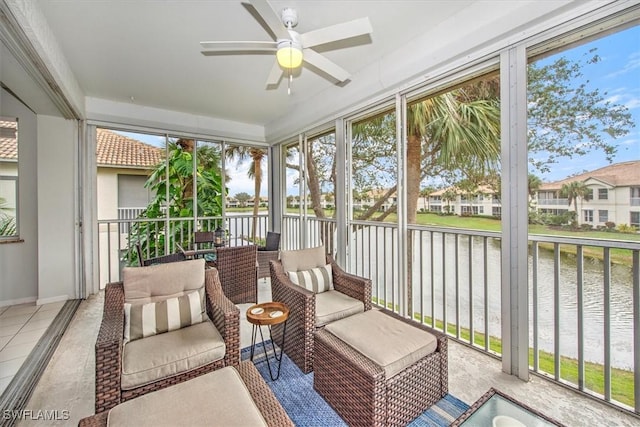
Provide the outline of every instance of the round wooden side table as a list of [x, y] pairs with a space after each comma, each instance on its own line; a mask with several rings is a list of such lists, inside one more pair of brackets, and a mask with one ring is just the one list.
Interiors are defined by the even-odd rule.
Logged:
[[[246, 315], [247, 319], [252, 325], [252, 339], [250, 355], [250, 360], [253, 360], [258, 330], [261, 337], [262, 345], [270, 376], [273, 381], [279, 378], [285, 342], [287, 320], [289, 316], [289, 309], [285, 304], [278, 302], [267, 302], [253, 305], [247, 309]], [[267, 326], [269, 330], [269, 335], [274, 358], [278, 363], [275, 377], [274, 377], [269, 359], [268, 351], [265, 342], [261, 326]], [[278, 355], [272, 334], [272, 326], [284, 323], [281, 343], [279, 345], [280, 351]]]

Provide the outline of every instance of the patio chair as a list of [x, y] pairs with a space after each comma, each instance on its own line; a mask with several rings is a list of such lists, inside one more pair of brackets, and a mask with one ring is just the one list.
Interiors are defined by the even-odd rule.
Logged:
[[[314, 349], [314, 333], [329, 323], [342, 318], [371, 309], [371, 280], [344, 272], [337, 264], [330, 255], [325, 255], [324, 245], [315, 248], [280, 252], [280, 260], [270, 260], [270, 270], [273, 301], [285, 303], [290, 310], [287, 324], [284, 351], [305, 374], [313, 371]], [[306, 288], [292, 281], [292, 277], [300, 283], [299, 277], [317, 273], [323, 269], [327, 272], [331, 270], [331, 285], [327, 286], [330, 290]], [[283, 331], [282, 325], [274, 325], [273, 330], [274, 341], [280, 342]], [[318, 277], [310, 282], [319, 284]]]
[[280, 233], [268, 232], [267, 234], [265, 246], [258, 246], [257, 259], [258, 257], [258, 278], [265, 278], [270, 276], [269, 265], [269, 261], [279, 259]]
[[108, 284], [106, 288], [103, 318], [95, 345], [95, 412], [99, 413], [138, 396], [176, 384], [226, 366], [237, 366], [239, 362], [239, 309], [223, 294], [217, 270], [205, 268], [205, 260], [200, 259], [181, 262], [143, 267], [125, 267], [122, 282]]
[[183, 253], [179, 253], [181, 252], [161, 256], [145, 259], [144, 260], [143, 253], [140, 243], [136, 243], [136, 249], [138, 258], [139, 266], [147, 266], [166, 263], [177, 262], [187, 260]]
[[257, 303], [258, 294], [257, 287], [257, 246], [253, 245], [246, 245], [248, 246], [222, 247], [218, 248], [214, 265], [219, 272], [222, 289], [225, 295], [235, 304], [250, 303], [250, 302]]

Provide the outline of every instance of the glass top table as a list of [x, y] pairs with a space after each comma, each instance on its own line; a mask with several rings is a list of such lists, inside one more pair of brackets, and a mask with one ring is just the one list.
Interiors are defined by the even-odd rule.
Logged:
[[495, 389], [492, 388], [476, 402], [463, 414], [450, 425], [452, 426], [477, 427], [533, 427], [562, 426], [562, 424], [536, 411], [511, 397]]

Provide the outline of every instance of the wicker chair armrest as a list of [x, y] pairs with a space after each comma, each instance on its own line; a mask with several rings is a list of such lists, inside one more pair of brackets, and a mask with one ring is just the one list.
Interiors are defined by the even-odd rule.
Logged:
[[106, 411], [90, 416], [81, 419], [78, 424], [79, 427], [107, 427], [108, 413], [109, 412]]
[[250, 393], [253, 400], [267, 423], [271, 427], [294, 427], [293, 423], [273, 393], [252, 362], [248, 361], [244, 361], [238, 366], [238, 371], [242, 379]]
[[215, 268], [205, 270], [206, 307], [207, 314], [224, 339], [226, 348], [225, 355], [225, 366], [238, 366], [240, 359], [240, 323], [239, 319], [240, 311], [223, 293], [219, 277], [218, 272]]
[[95, 408], [97, 413], [107, 410], [120, 403], [121, 370], [124, 329], [124, 291], [122, 282], [108, 284], [105, 290], [105, 295], [103, 317], [95, 345], [95, 368], [96, 372], [95, 387]]
[[272, 295], [273, 301], [282, 302], [290, 309], [289, 320], [289, 324], [293, 323], [299, 327], [308, 329], [313, 334], [315, 322], [315, 293], [295, 284], [290, 280], [281, 263], [279, 260], [271, 260], [270, 264]]
[[345, 272], [335, 261], [330, 255], [327, 255], [327, 263], [332, 265], [332, 268], [334, 289], [351, 297], [359, 300], [363, 302], [365, 311], [370, 310], [372, 306], [372, 282], [370, 279]]

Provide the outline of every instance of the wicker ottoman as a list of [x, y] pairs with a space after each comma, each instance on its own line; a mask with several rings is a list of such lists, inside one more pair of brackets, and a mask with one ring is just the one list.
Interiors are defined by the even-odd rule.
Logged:
[[[233, 373], [234, 367], [227, 367], [169, 387], [136, 398], [123, 403], [110, 410], [79, 420], [79, 427], [105, 427], [108, 423], [118, 425], [260, 425], [265, 424], [270, 427], [295, 426], [251, 361], [242, 361], [237, 368], [238, 376]], [[243, 389], [249, 392], [249, 396], [243, 396]]]
[[427, 327], [384, 310], [371, 310], [331, 323], [315, 334], [314, 387], [350, 426], [398, 426], [407, 424], [447, 394], [448, 390], [447, 355], [447, 339], [445, 335]]

